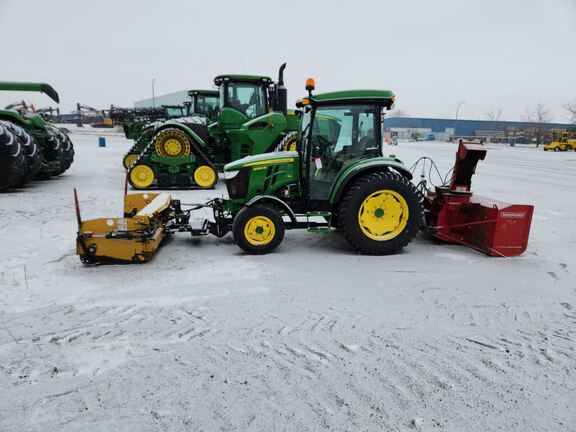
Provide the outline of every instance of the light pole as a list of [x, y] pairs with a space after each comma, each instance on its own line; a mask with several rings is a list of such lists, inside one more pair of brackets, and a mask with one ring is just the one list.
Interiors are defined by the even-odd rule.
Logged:
[[155, 108], [155, 83], [156, 79], [154, 77], [152, 80], [152, 98], [153, 108]]
[[458, 105], [457, 106], [455, 118], [454, 131], [454, 138], [456, 138], [457, 125], [458, 121], [458, 116], [460, 108], [462, 104], [466, 103], [466, 101], [460, 101]]

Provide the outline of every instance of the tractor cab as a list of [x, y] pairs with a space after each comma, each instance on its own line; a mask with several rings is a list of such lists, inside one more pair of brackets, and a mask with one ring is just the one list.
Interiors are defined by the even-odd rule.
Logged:
[[[298, 139], [301, 161], [301, 176], [311, 209], [324, 208], [337, 189], [342, 186], [340, 179], [345, 178], [348, 172], [361, 169], [363, 161], [384, 161], [396, 163], [395, 158], [384, 158], [382, 152], [382, 126], [384, 111], [392, 108], [395, 97], [391, 91], [383, 90], [358, 90], [354, 91], [343, 91], [313, 95], [301, 100], [297, 104], [301, 111], [301, 121]], [[309, 83], [307, 89], [313, 88], [313, 83]]]
[[219, 88], [219, 106], [220, 110], [219, 121], [224, 127], [231, 128], [238, 128], [242, 124], [251, 119], [267, 114], [269, 110], [268, 88], [272, 82], [271, 78], [265, 76], [245, 75], [222, 75], [215, 78], [214, 82]]
[[288, 114], [287, 105], [287, 91], [284, 86], [283, 75], [286, 64], [280, 66], [278, 81], [274, 82], [270, 77], [257, 75], [219, 75], [214, 80], [215, 85], [219, 87], [219, 97], [220, 111], [218, 115], [217, 127], [212, 131], [215, 138], [217, 150], [214, 154], [221, 155], [217, 163], [233, 161], [248, 156], [270, 152], [280, 146], [290, 146], [296, 139], [296, 132], [298, 121], [297, 116], [292, 112]]
[[188, 114], [190, 116], [200, 115], [208, 119], [209, 123], [216, 122], [219, 111], [219, 92], [216, 90], [189, 90], [188, 94], [192, 100], [188, 104], [189, 107]]

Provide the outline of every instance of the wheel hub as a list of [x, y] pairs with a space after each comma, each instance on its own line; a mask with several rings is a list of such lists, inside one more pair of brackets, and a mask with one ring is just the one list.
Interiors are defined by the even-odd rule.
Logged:
[[246, 223], [244, 231], [245, 237], [249, 243], [256, 246], [265, 245], [271, 242], [275, 235], [275, 228], [272, 220], [264, 216], [255, 216]]

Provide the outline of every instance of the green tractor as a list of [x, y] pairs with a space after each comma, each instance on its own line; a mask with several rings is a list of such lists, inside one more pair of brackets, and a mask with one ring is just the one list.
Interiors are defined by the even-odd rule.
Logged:
[[[362, 254], [385, 255], [399, 252], [414, 238], [423, 222], [423, 197], [411, 180], [412, 175], [402, 162], [392, 155], [385, 157], [382, 152], [382, 127], [384, 111], [393, 108], [395, 97], [391, 91], [381, 90], [343, 91], [313, 95], [314, 83], [310, 78], [307, 82], [308, 97], [298, 102], [298, 145], [295, 151], [279, 151], [246, 157], [224, 165], [224, 175], [229, 198], [215, 198], [203, 204], [185, 205], [167, 193], [125, 194], [123, 218], [81, 221], [77, 195], [75, 199], [78, 222], [77, 251], [83, 263], [120, 262], [145, 262], [150, 260], [165, 236], [177, 232], [188, 232], [193, 236], [214, 235], [221, 238], [231, 232], [239, 247], [249, 254], [264, 254], [272, 251], [283, 241], [285, 230], [300, 229], [320, 233], [338, 229], [353, 248]], [[207, 208], [213, 209], [213, 219], [195, 220], [190, 224], [192, 212]]]
[[[42, 179], [62, 174], [71, 166], [74, 156], [74, 150], [72, 142], [66, 134], [56, 127], [49, 123], [39, 114], [9, 110], [0, 110], [0, 191], [19, 186], [33, 179]], [[46, 94], [59, 104], [59, 95], [49, 84], [38, 83], [0, 82], [0, 90], [13, 91], [26, 91], [41, 92]]]
[[[150, 142], [158, 131], [170, 124], [193, 123], [199, 123], [198, 118], [202, 119], [206, 125], [212, 124], [216, 119], [219, 107], [218, 94], [217, 90], [190, 90], [188, 94], [192, 100], [185, 101], [182, 106], [164, 106], [164, 118], [156, 118], [151, 122], [146, 122], [142, 121], [129, 123], [123, 122], [126, 137], [136, 140], [134, 144], [124, 156], [123, 161], [124, 168], [128, 170], [143, 150]], [[189, 119], [193, 117], [196, 119]]]
[[209, 230], [219, 236], [231, 230], [237, 244], [247, 253], [260, 254], [271, 252], [281, 243], [286, 229], [305, 228], [314, 232], [325, 232], [337, 227], [350, 244], [361, 253], [377, 255], [389, 254], [399, 251], [411, 241], [419, 229], [423, 217], [422, 196], [411, 180], [412, 175], [402, 162], [393, 156], [385, 157], [382, 153], [382, 131], [383, 111], [392, 108], [395, 98], [391, 91], [375, 90], [344, 91], [313, 95], [314, 83], [310, 79], [305, 86], [310, 95], [296, 104], [300, 109], [300, 124], [298, 132], [298, 150], [247, 157], [225, 165], [224, 172], [229, 198], [214, 206], [215, 223]]
[[171, 187], [187, 188], [193, 185], [200, 188], [211, 188], [218, 182], [217, 170], [227, 163], [251, 155], [255, 155], [273, 151], [277, 148], [295, 148], [298, 119], [294, 112], [287, 112], [287, 92], [284, 86], [283, 73], [286, 63], [280, 69], [277, 84], [270, 77], [251, 75], [218, 75], [213, 82], [219, 87], [219, 110], [215, 123], [175, 121], [166, 122], [153, 131], [154, 135], [129, 168], [128, 180], [135, 189], [143, 189], [155, 186], [161, 189]]

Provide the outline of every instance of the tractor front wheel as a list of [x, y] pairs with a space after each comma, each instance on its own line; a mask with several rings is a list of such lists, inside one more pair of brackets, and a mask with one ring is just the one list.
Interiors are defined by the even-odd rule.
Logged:
[[391, 172], [376, 172], [363, 176], [354, 182], [345, 193], [339, 205], [337, 217], [338, 225], [347, 241], [361, 253], [371, 255], [386, 255], [396, 253], [407, 245], [414, 237], [418, 231], [421, 224], [423, 211], [421, 201], [421, 195], [415, 186], [405, 177]]
[[273, 251], [283, 240], [285, 229], [284, 223], [280, 214], [270, 207], [260, 206], [255, 206], [245, 207], [238, 213], [234, 219], [232, 228], [234, 240], [242, 250], [250, 254], [265, 254]]

